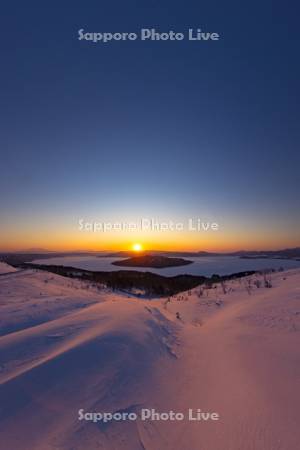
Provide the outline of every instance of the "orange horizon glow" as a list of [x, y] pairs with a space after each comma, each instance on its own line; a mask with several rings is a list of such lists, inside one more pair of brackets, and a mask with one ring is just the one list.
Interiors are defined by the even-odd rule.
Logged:
[[187, 251], [196, 252], [203, 251], [224, 253], [242, 250], [275, 250], [300, 247], [300, 234], [293, 227], [289, 229], [279, 226], [270, 230], [267, 224], [263, 223], [245, 226], [234, 224], [218, 231], [198, 232], [152, 232], [126, 232], [86, 233], [78, 231], [74, 226], [73, 230], [67, 223], [53, 224], [42, 224], [45, 226], [37, 226], [31, 223], [22, 223], [22, 230], [16, 222], [1, 231], [0, 252], [7, 252], [27, 251], [29, 249], [42, 249], [59, 252], [84, 251], [90, 252], [95, 251], [111, 252], [118, 251], [132, 251], [135, 244], [140, 244], [139, 250], [152, 251]]
[[[185, 251], [196, 252], [203, 251], [224, 253], [242, 250], [275, 250], [300, 247], [300, 235], [299, 230], [295, 223], [287, 223], [284, 219], [270, 224], [269, 219], [264, 217], [255, 220], [242, 217], [220, 218], [220, 229], [216, 231], [190, 231], [185, 229], [181, 231], [161, 231], [145, 230], [94, 232], [79, 231], [78, 222], [71, 220], [64, 216], [58, 219], [56, 217], [50, 218], [34, 219], [26, 215], [18, 220], [4, 221], [1, 231], [0, 240], [0, 252], [19, 251], [28, 251], [28, 249], [43, 249], [58, 252], [92, 252], [143, 251]], [[125, 222], [136, 221], [131, 216]], [[142, 246], [134, 249], [134, 245]]]
[[138, 253], [144, 250], [147, 251], [155, 250], [160, 251], [185, 251], [196, 252], [203, 251], [224, 253], [242, 250], [276, 250], [299, 247], [300, 243], [286, 236], [270, 237], [270, 235], [252, 236], [244, 236], [237, 233], [234, 235], [228, 233], [215, 236], [207, 235], [199, 237], [166, 235], [162, 238], [149, 236], [145, 237], [137, 236], [135, 241], [127, 236], [108, 236], [98, 239], [94, 236], [71, 236], [65, 237], [64, 235], [44, 236], [23, 236], [18, 239], [4, 239], [5, 244], [1, 244], [0, 251], [5, 252], [12, 252], [25, 251], [32, 249], [41, 249], [59, 252], [83, 251], [92, 252], [105, 251], [109, 252], [118, 251], [134, 251]]

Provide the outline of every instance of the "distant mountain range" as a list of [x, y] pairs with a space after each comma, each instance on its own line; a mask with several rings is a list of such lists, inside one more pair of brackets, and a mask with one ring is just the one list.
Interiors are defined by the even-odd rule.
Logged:
[[246, 259], [266, 258], [267, 259], [289, 259], [300, 260], [300, 247], [278, 250], [250, 251], [244, 250], [233, 252], [222, 253], [201, 251], [197, 252], [171, 251], [160, 251], [150, 250], [142, 252], [138, 254], [132, 251], [108, 252], [86, 251], [55, 252], [40, 248], [34, 248], [17, 252], [0, 252], [0, 260], [12, 263], [16, 263], [29, 262], [38, 259], [44, 259], [52, 257], [77, 256], [86, 256], [131, 258], [140, 255], [146, 255], [170, 257], [201, 257], [224, 256], [234, 256]]
[[[209, 252], [203, 251], [195, 252], [173, 251], [162, 251], [148, 250], [141, 253], [147, 255], [154, 255], [174, 257], [198, 257], [221, 256], [236, 256], [244, 258], [274, 258], [293, 259], [300, 258], [300, 247], [295, 248], [278, 250], [270, 251], [272, 250], [252, 251], [243, 250], [232, 252], [223, 253], [217, 252]], [[110, 257], [131, 257], [137, 253], [130, 251], [121, 251], [119, 252], [109, 253], [103, 256]]]
[[28, 253], [26, 254], [31, 253], [54, 253], [54, 252], [43, 248], [35, 247], [37, 248], [33, 247], [35, 248], [31, 248], [23, 250], [16, 252], [17, 253]]

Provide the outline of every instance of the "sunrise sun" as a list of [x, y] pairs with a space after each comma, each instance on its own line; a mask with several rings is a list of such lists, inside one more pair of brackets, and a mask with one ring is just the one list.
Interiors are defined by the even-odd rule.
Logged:
[[139, 252], [142, 251], [143, 248], [141, 244], [140, 243], [136, 243], [134, 244], [133, 244], [132, 248], [135, 252]]

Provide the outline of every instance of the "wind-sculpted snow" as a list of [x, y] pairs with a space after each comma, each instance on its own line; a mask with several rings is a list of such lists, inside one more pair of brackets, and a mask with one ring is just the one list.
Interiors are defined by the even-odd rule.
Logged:
[[[203, 286], [167, 299], [143, 300], [112, 292], [98, 286], [43, 272], [26, 271], [0, 277], [0, 309], [2, 332], [0, 341], [0, 447], [6, 450], [83, 450], [87, 449], [122, 450], [197, 450], [201, 448], [208, 450], [298, 450], [300, 435], [298, 424], [300, 362], [299, 357], [299, 288], [300, 272], [296, 271], [257, 275], [212, 286]], [[143, 408], [164, 412], [178, 412], [184, 414], [184, 420], [141, 420], [140, 413]], [[188, 409], [195, 414], [199, 410], [219, 415], [219, 420], [189, 420]], [[88, 419], [104, 413], [132, 417], [137, 416], [138, 420], [111, 420], [105, 421]]]

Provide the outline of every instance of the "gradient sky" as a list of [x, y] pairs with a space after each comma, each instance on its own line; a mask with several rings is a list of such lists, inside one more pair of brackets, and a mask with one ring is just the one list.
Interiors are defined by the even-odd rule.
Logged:
[[[29, 2], [2, 6], [1, 75], [1, 97], [0, 248], [5, 250], [44, 247], [51, 249], [109, 249], [126, 248], [136, 241], [142, 242], [146, 248], [204, 250], [279, 248], [300, 245], [299, 170], [299, 81], [300, 77], [298, 28], [299, 6], [271, 1], [247, 2], [161, 2], [157, 1], [97, 2]], [[198, 217], [221, 224], [219, 233], [147, 233], [135, 235], [126, 233], [79, 233], [77, 224], [80, 218], [90, 221], [135, 220], [141, 217], [183, 221], [190, 217]], [[153, 27], [161, 31], [187, 32], [190, 27], [221, 34], [220, 42], [113, 42], [107, 45], [78, 41], [78, 29], [95, 32], [133, 32]]]

